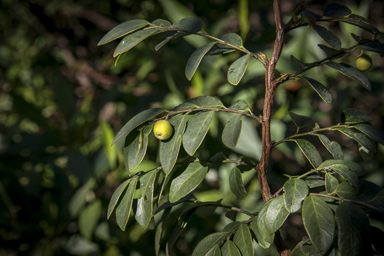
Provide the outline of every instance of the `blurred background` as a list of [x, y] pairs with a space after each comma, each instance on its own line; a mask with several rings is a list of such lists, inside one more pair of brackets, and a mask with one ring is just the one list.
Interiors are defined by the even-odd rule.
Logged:
[[[195, 16], [203, 21], [205, 31], [215, 36], [231, 32], [238, 33], [243, 39], [245, 47], [254, 52], [262, 52], [270, 56], [275, 33], [271, 1], [187, 0], [140, 0], [67, 0], [63, 1], [51, 0], [1, 0], [0, 7], [0, 255], [154, 255], [154, 230], [143, 230], [131, 216], [125, 233], [119, 229], [113, 217], [106, 221], [106, 210], [112, 194], [119, 184], [128, 177], [123, 164], [122, 144], [110, 146], [115, 134], [134, 115], [148, 108], [159, 107], [169, 109], [189, 98], [204, 95], [217, 95], [227, 106], [239, 99], [247, 100], [255, 114], [261, 114], [263, 101], [264, 68], [255, 59], [251, 61], [243, 79], [236, 88], [226, 81], [226, 72], [231, 62], [241, 56], [240, 52], [204, 58], [192, 81], [185, 79], [184, 70], [189, 56], [198, 47], [209, 41], [204, 38], [188, 37], [172, 41], [157, 52], [153, 49], [161, 39], [161, 35], [146, 40], [125, 55], [116, 66], [112, 55], [118, 41], [97, 47], [98, 42], [104, 34], [118, 24], [131, 19], [144, 19], [151, 21], [160, 18], [174, 22], [188, 16]], [[312, 117], [322, 128], [339, 122], [342, 109], [355, 107], [371, 116], [376, 127], [384, 128], [384, 59], [374, 53], [369, 53], [374, 61], [373, 67], [364, 73], [372, 83], [372, 91], [368, 92], [356, 82], [327, 67], [313, 69], [305, 74], [327, 85], [333, 97], [333, 104], [324, 103], [307, 83], [301, 80], [288, 82], [277, 89], [274, 107], [273, 139], [280, 140], [296, 132], [287, 111]], [[246, 172], [243, 177], [250, 195], [238, 202], [229, 190], [228, 175], [231, 165], [224, 165], [213, 168], [195, 195], [200, 201], [224, 199], [222, 203], [231, 204], [252, 212], [259, 211], [262, 201], [254, 171]], [[196, 156], [208, 158], [219, 152], [237, 160], [241, 154], [257, 160], [261, 153], [259, 126], [251, 120], [244, 120], [242, 134], [237, 148], [233, 150], [226, 149], [221, 141], [221, 131], [229, 115], [216, 115], [206, 138]], [[309, 28], [300, 28], [289, 32], [278, 69], [283, 73], [298, 70], [289, 60], [290, 54], [307, 63], [326, 57], [317, 45], [324, 42]], [[294, 144], [286, 142], [273, 151], [270, 165], [269, 180], [273, 192], [277, 191], [286, 180], [282, 173], [294, 175], [311, 169], [306, 160]], [[170, 255], [189, 255], [200, 239], [212, 232], [220, 230], [231, 220], [219, 209], [207, 219], [194, 215], [176, 243]], [[345, 158], [357, 161], [369, 172], [366, 179], [384, 186], [384, 147], [379, 145], [376, 157], [366, 163], [361, 157], [355, 142], [340, 134], [326, 133], [331, 139], [339, 142], [344, 150]], [[380, 0], [342, 0], [354, 13], [367, 17], [374, 25], [383, 31], [384, 3]], [[289, 247], [293, 247], [305, 233], [299, 215], [292, 214], [284, 226], [282, 233]], [[369, 34], [354, 26], [333, 23], [325, 25], [340, 37], [344, 48], [355, 44], [350, 33], [370, 38]], [[158, 166], [157, 141], [151, 136], [148, 155], [136, 171], [147, 170]], [[283, 18], [286, 23], [299, 1], [285, 0], [282, 4]], [[327, 1], [307, 1], [310, 10], [320, 14]], [[257, 255], [277, 255], [275, 248], [264, 250], [256, 246]], [[360, 51], [356, 51], [340, 60], [352, 65]], [[324, 159], [331, 157], [318, 142], [309, 138], [319, 149]]]

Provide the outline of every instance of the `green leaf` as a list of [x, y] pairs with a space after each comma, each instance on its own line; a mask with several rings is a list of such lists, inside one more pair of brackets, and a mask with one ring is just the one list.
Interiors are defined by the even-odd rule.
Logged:
[[147, 20], [135, 19], [133, 20], [127, 21], [118, 25], [111, 30], [98, 42], [98, 46], [105, 44], [121, 37], [133, 32], [146, 26], [150, 23]]
[[332, 101], [332, 96], [331, 94], [324, 85], [317, 81], [311, 78], [307, 77], [301, 77], [306, 80], [316, 92], [321, 98], [321, 99], [327, 103], [331, 103]]
[[238, 111], [246, 111], [250, 110], [250, 108], [249, 104], [245, 101], [241, 99], [239, 100], [238, 100], [229, 107], [229, 109], [235, 110]]
[[193, 156], [201, 144], [205, 137], [208, 131], [213, 117], [215, 112], [213, 111], [202, 112], [197, 114], [193, 117], [187, 121], [186, 128], [185, 132], [183, 136], [183, 146], [185, 150], [189, 155]]
[[324, 7], [323, 14], [324, 16], [333, 17], [339, 17], [346, 16], [352, 13], [352, 12], [349, 8], [342, 4], [338, 3], [329, 3]]
[[206, 253], [205, 256], [220, 256], [222, 255], [220, 249], [219, 245], [216, 244], [216, 245], [211, 248], [211, 250]]
[[185, 103], [192, 104], [196, 105], [197, 107], [210, 108], [220, 108], [224, 107], [223, 103], [218, 99], [214, 97], [208, 96], [198, 96], [200, 97], [193, 98], [186, 101]]
[[[266, 223], [265, 222], [267, 217], [267, 213], [269, 205], [274, 201], [270, 200], [265, 203], [264, 204], [259, 213], [257, 217], [257, 231], [264, 241], [269, 245], [273, 243], [274, 239], [274, 234], [270, 234], [266, 227]], [[256, 227], [255, 228], [252, 224], [252, 226], [253, 231]], [[262, 246], [264, 248], [262, 244], [259, 243], [261, 247]], [[269, 247], [268, 245], [267, 249]]]
[[331, 246], [333, 242], [335, 227], [334, 215], [332, 211], [327, 204], [321, 198], [314, 196], [309, 196], [304, 200], [302, 213], [304, 226], [311, 240], [313, 245], [317, 250], [321, 254], [325, 254]]
[[339, 184], [338, 180], [330, 173], [326, 173], [325, 177], [325, 181], [326, 189], [327, 193], [333, 193], [337, 188]]
[[237, 198], [242, 199], [246, 197], [247, 196], [247, 192], [245, 188], [241, 177], [241, 173], [239, 169], [236, 167], [235, 167], [230, 171], [229, 178], [229, 182], [230, 188], [232, 192]]
[[318, 186], [323, 186], [325, 185], [325, 181], [323, 177], [317, 174], [313, 174], [308, 176], [307, 177], [305, 181], [309, 188], [320, 187]]
[[308, 194], [309, 190], [307, 185], [306, 182], [300, 179], [290, 179], [285, 183], [283, 187], [284, 191], [283, 197], [284, 199], [284, 203], [287, 210], [292, 213], [297, 211], [301, 208], [301, 204]]
[[292, 55], [290, 55], [290, 59], [293, 63], [295, 65], [299, 68], [303, 68], [311, 65], [311, 63], [305, 63], [299, 60], [295, 57]]
[[122, 138], [124, 136], [128, 135], [131, 131], [145, 122], [149, 120], [153, 120], [156, 116], [165, 112], [165, 110], [158, 108], [154, 108], [152, 109], [148, 109], [141, 112], [136, 115], [127, 122], [122, 128], [116, 136], [113, 142], [112, 141], [112, 145]]
[[[261, 235], [257, 226], [257, 221], [258, 223], [257, 217], [251, 224], [251, 228], [255, 235], [257, 240], [257, 242], [262, 248], [267, 249], [271, 246], [272, 243], [267, 242]], [[272, 237], [271, 238], [273, 241], [274, 237], [274, 234], [271, 235], [267, 234]], [[266, 233], [268, 233], [267, 231]], [[268, 240], [270, 240], [269, 238]]]
[[140, 177], [139, 182], [140, 180], [140, 184], [141, 196], [137, 202], [137, 208], [135, 216], [136, 221], [145, 229], [147, 228], [152, 218], [153, 208], [153, 195], [155, 179], [157, 174], [157, 170], [156, 170], [149, 172]]
[[344, 165], [348, 167], [350, 171], [351, 171], [357, 175], [357, 176], [361, 176], [365, 174], [366, 174], [365, 170], [358, 164], [352, 161], [348, 160], [326, 160], [317, 168], [318, 170], [328, 168], [332, 169], [333, 165]]
[[249, 61], [251, 57], [251, 54], [246, 54], [235, 61], [230, 65], [227, 76], [228, 80], [228, 82], [232, 84], [233, 85], [237, 85], [240, 81], [244, 74], [248, 66]]
[[336, 193], [340, 198], [353, 200], [357, 198], [357, 189], [353, 187], [352, 186], [349, 182], [345, 181], [341, 183], [340, 183], [336, 190]]
[[380, 31], [375, 27], [365, 18], [361, 16], [354, 14], [350, 14], [348, 17], [340, 18], [339, 21], [351, 24], [359, 27], [372, 33], [376, 34], [380, 34]]
[[360, 44], [358, 48], [365, 51], [375, 52], [377, 53], [384, 54], [384, 44], [382, 43], [377, 42], [374, 42], [370, 43], [366, 43], [361, 45]]
[[370, 91], [371, 89], [371, 85], [369, 81], [362, 72], [357, 69], [353, 67], [348, 64], [342, 63], [338, 63], [330, 61], [328, 62], [325, 63], [325, 64], [339, 71], [343, 74], [355, 80], [360, 83], [367, 89]]
[[233, 238], [233, 241], [240, 251], [242, 256], [252, 256], [254, 255], [253, 250], [252, 236], [248, 227], [246, 224], [241, 224], [237, 230]]
[[302, 128], [307, 126], [312, 123], [313, 120], [311, 118], [304, 116], [298, 115], [292, 112], [288, 111], [289, 114], [291, 118], [294, 123], [298, 128]]
[[117, 46], [113, 55], [113, 57], [115, 57], [123, 53], [128, 51], [142, 41], [158, 32], [160, 30], [156, 28], [149, 28], [149, 29], [137, 31], [124, 37], [121, 42]]
[[203, 27], [203, 25], [201, 21], [197, 18], [193, 17], [188, 17], [186, 18], [185, 18], [172, 24], [172, 27], [178, 28], [182, 30], [185, 30], [192, 33], [196, 33], [200, 31]]
[[170, 189], [169, 199], [171, 203], [173, 203], [192, 192], [203, 180], [208, 170], [208, 166], [204, 166], [199, 162], [194, 162], [189, 164], [186, 170], [179, 176], [172, 181]]
[[202, 239], [199, 243], [195, 248], [192, 254], [192, 256], [200, 256], [204, 255], [214, 246], [225, 239], [228, 234], [227, 232], [216, 232], [218, 233], [213, 233]]
[[212, 42], [199, 48], [192, 53], [188, 60], [185, 71], [185, 74], [188, 80], [191, 80], [197, 69], [202, 59], [205, 55], [217, 42]]
[[375, 151], [376, 153], [376, 146], [375, 144], [369, 137], [362, 133], [355, 133], [351, 131], [351, 130], [347, 128], [340, 127], [335, 129], [344, 134], [350, 138], [358, 142], [359, 146], [363, 146], [370, 151], [374, 153]]
[[122, 231], [124, 231], [128, 222], [129, 217], [131, 212], [134, 193], [138, 179], [138, 177], [136, 177], [130, 182], [120, 203], [117, 207], [116, 210], [116, 218], [118, 225]]
[[349, 167], [345, 165], [341, 164], [335, 164], [330, 167], [328, 167], [337, 173], [345, 179], [349, 181], [354, 187], [358, 188], [359, 184], [359, 180], [357, 175], [349, 169]]
[[369, 252], [371, 248], [369, 235], [370, 225], [368, 218], [365, 213], [361, 208], [354, 204], [346, 202], [342, 202], [337, 208], [336, 213], [336, 221], [338, 229], [338, 248], [340, 251], [341, 255], [357, 256], [360, 255], [368, 255], [372, 254], [372, 250], [370, 254]]
[[170, 119], [170, 124], [174, 127], [174, 132], [170, 138], [166, 140], [160, 141], [160, 160], [164, 173], [167, 174], [171, 171], [175, 164], [177, 159], [181, 144], [182, 140], [182, 136], [184, 132], [186, 123], [186, 115], [179, 115]]
[[340, 145], [335, 141], [333, 141], [331, 142], [326, 136], [321, 134], [316, 134], [318, 135], [321, 142], [332, 155], [335, 159], [337, 159], [342, 160], [344, 157], [343, 152]]
[[[213, 48], [209, 50], [206, 55], [213, 55], [226, 53], [233, 52], [235, 49], [219, 41], [219, 42], [212, 47]], [[229, 34], [225, 34], [218, 38], [234, 46], [238, 47], [242, 47], [243, 43], [241, 37], [238, 35], [234, 33], [227, 33]]]
[[289, 215], [289, 211], [286, 209], [283, 195], [282, 195], [278, 197], [270, 200], [273, 200], [269, 206], [267, 210], [264, 223], [266, 228], [270, 234], [274, 233], [282, 226]]
[[357, 109], [351, 108], [347, 108], [342, 111], [341, 120], [342, 123], [347, 124], [354, 124], [368, 122], [372, 122], [372, 120], [368, 115], [361, 111]]
[[353, 127], [359, 130], [374, 140], [383, 145], [384, 145], [384, 132], [381, 130], [369, 124], [356, 124], [358, 125], [354, 125]]
[[241, 131], [242, 123], [242, 116], [241, 114], [237, 114], [229, 120], [225, 126], [222, 135], [222, 140], [225, 145], [230, 148], [235, 148], [239, 139]]
[[116, 206], [123, 191], [124, 191], [128, 184], [131, 180], [132, 179], [128, 179], [119, 186], [114, 192], [110, 200], [108, 207], [107, 215], [107, 219], [109, 219], [113, 211]]
[[230, 240], [229, 240], [225, 242], [221, 249], [222, 255], [223, 256], [241, 256], [241, 255], [238, 249], [234, 243]]
[[157, 19], [153, 21], [152, 24], [165, 28], [169, 28], [171, 25], [172, 24], [168, 21], [163, 19]]
[[82, 210], [79, 216], [78, 222], [80, 234], [89, 240], [92, 240], [92, 234], [98, 222], [101, 215], [101, 213], [102, 205], [101, 200], [98, 199], [93, 202]]
[[316, 168], [322, 163], [322, 159], [319, 153], [314, 145], [308, 141], [303, 139], [296, 139], [294, 140], [302, 152], [311, 164], [312, 166]]
[[314, 29], [323, 40], [327, 42], [330, 46], [338, 50], [341, 48], [341, 44], [340, 40], [335, 34], [328, 30], [324, 27], [318, 25], [314, 27]]
[[148, 137], [152, 130], [153, 125], [149, 125], [151, 126], [146, 126], [135, 139], [128, 147], [124, 148], [124, 153], [125, 157], [128, 161], [126, 163], [128, 166], [128, 171], [131, 172], [142, 162], [146, 153], [148, 144]]
[[290, 256], [324, 256], [318, 252], [314, 246], [310, 245], [304, 245], [304, 246], [296, 248], [292, 251]]

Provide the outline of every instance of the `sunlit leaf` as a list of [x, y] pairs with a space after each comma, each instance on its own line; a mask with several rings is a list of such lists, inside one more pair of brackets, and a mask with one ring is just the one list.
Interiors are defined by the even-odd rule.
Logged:
[[374, 140], [383, 145], [384, 145], [384, 132], [378, 128], [369, 124], [357, 124], [353, 126], [353, 127], [359, 130]]
[[286, 209], [284, 201], [284, 196], [282, 195], [278, 197], [270, 200], [274, 200], [269, 205], [266, 213], [264, 222], [266, 228], [270, 234], [274, 233], [282, 226], [289, 215], [290, 212]]
[[333, 17], [339, 17], [346, 16], [352, 13], [352, 12], [349, 8], [342, 4], [338, 3], [329, 3], [324, 7], [323, 14], [324, 16]]
[[340, 145], [335, 141], [333, 141], [331, 142], [325, 135], [319, 134], [318, 135], [321, 142], [332, 155], [335, 159], [337, 159], [342, 160], [344, 157], [344, 155]]
[[364, 86], [364, 88], [368, 89], [370, 92], [371, 88], [371, 85], [369, 81], [362, 72], [358, 70], [359, 69], [353, 67], [348, 64], [342, 63], [338, 63], [330, 61], [328, 62], [325, 63], [325, 64], [339, 71], [345, 75], [357, 81]]
[[115, 57], [123, 53], [128, 51], [141, 42], [147, 38], [153, 35], [159, 31], [159, 29], [155, 28], [148, 28], [150, 29], [140, 30], [135, 32], [128, 35], [123, 38], [116, 48], [113, 57]]
[[207, 256], [220, 256], [222, 255], [220, 249], [219, 245], [217, 244], [213, 246], [210, 251], [209, 251], [204, 255]]
[[317, 174], [313, 174], [308, 176], [307, 177], [305, 181], [307, 184], [309, 188], [320, 187], [318, 186], [323, 186], [325, 185], [325, 181], [323, 177]]
[[146, 229], [148, 226], [152, 217], [153, 209], [153, 197], [154, 185], [157, 172], [157, 170], [154, 170], [141, 176], [139, 180], [141, 192], [141, 197], [138, 199], [137, 204], [137, 209], [135, 214], [135, 218], [138, 223], [144, 228]]
[[228, 121], [224, 128], [222, 135], [222, 140], [224, 144], [228, 147], [233, 148], [235, 148], [239, 139], [241, 131], [242, 123], [242, 116], [241, 114], [237, 114]]
[[134, 193], [138, 179], [138, 177], [136, 177], [130, 182], [120, 203], [117, 207], [116, 210], [116, 218], [119, 228], [124, 231], [128, 222], [129, 217], [132, 209], [132, 205], [134, 194]]
[[[256, 237], [257, 241], [257, 242], [262, 248], [267, 249], [271, 246], [272, 243], [267, 242], [261, 235], [258, 228], [257, 223], [257, 218], [253, 220], [251, 224], [252, 231], [253, 231]], [[273, 240], [275, 234], [271, 234], [273, 235], [270, 235], [271, 239], [267, 239], [269, 240]], [[266, 231], [265, 227], [264, 229], [264, 233]], [[266, 233], [265, 235], [267, 235]]]
[[311, 118], [304, 116], [298, 115], [292, 112], [288, 111], [289, 115], [294, 123], [298, 128], [302, 128], [307, 126], [312, 123], [313, 120]]
[[327, 204], [320, 198], [316, 196], [309, 196], [304, 200], [302, 213], [304, 226], [311, 240], [313, 245], [317, 250], [321, 254], [325, 254], [331, 246], [333, 242], [335, 226], [334, 216], [332, 211]]
[[234, 243], [230, 240], [229, 240], [225, 242], [221, 249], [222, 255], [223, 256], [241, 256], [241, 255], [238, 249]]
[[111, 198], [108, 206], [107, 217], [109, 219], [113, 211], [116, 206], [121, 195], [127, 186], [131, 179], [128, 179], [119, 186], [114, 192]]
[[292, 213], [297, 211], [301, 208], [301, 204], [308, 194], [309, 190], [307, 185], [306, 182], [300, 179], [290, 179], [283, 185], [284, 193], [283, 197], [284, 199], [284, 203], [287, 210]]
[[202, 59], [205, 55], [217, 42], [212, 42], [199, 48], [193, 52], [189, 58], [187, 63], [186, 65], [185, 74], [188, 80], [191, 80], [197, 69]]
[[241, 177], [241, 173], [239, 169], [236, 167], [235, 167], [230, 171], [229, 178], [229, 182], [230, 188], [233, 194], [236, 195], [237, 198], [242, 199], [247, 196], [247, 192], [245, 188]]
[[254, 255], [253, 250], [252, 236], [248, 227], [246, 224], [241, 224], [237, 230], [233, 238], [233, 240], [234, 244], [238, 247], [240, 251], [242, 256], [252, 256]]
[[246, 54], [235, 61], [230, 65], [227, 76], [229, 83], [231, 83], [233, 85], [237, 85], [240, 81], [244, 74], [248, 66], [249, 61], [251, 57], [251, 54]]
[[98, 42], [98, 46], [101, 45], [105, 44], [121, 37], [133, 32], [146, 26], [150, 23], [149, 22], [145, 20], [135, 19], [133, 20], [127, 21], [118, 25], [111, 30]]
[[202, 112], [197, 114], [193, 117], [187, 121], [186, 129], [183, 138], [183, 146], [185, 150], [189, 155], [193, 156], [201, 144], [205, 137], [208, 131], [213, 117], [215, 112], [213, 111]]
[[340, 40], [335, 34], [328, 30], [324, 27], [318, 25], [314, 27], [314, 29], [318, 34], [321, 38], [322, 38], [332, 47], [338, 50], [341, 48], [341, 44]]
[[331, 103], [332, 101], [332, 96], [331, 94], [324, 85], [317, 81], [311, 78], [307, 77], [301, 77], [304, 79], [308, 82], [315, 91], [321, 98], [324, 101], [328, 103]]
[[303, 139], [296, 139], [294, 140], [299, 147], [302, 152], [311, 164], [313, 166], [316, 168], [322, 163], [322, 159], [319, 153], [314, 145], [308, 141]]
[[[270, 244], [272, 244], [274, 240], [274, 234], [270, 234], [266, 227], [266, 223], [267, 213], [269, 207], [273, 201], [271, 200], [267, 201], [269, 202], [264, 203], [264, 204], [259, 213], [257, 217], [257, 219], [255, 219], [257, 226], [255, 227], [253, 223], [254, 221], [252, 223], [252, 228], [254, 231], [257, 227], [257, 231], [262, 238], [266, 243], [264, 245], [268, 246], [265, 248], [268, 248]], [[262, 244], [258, 244], [264, 248]]]
[[169, 199], [171, 203], [173, 203], [192, 192], [203, 180], [208, 170], [208, 167], [203, 165], [199, 162], [194, 162], [189, 164], [186, 170], [179, 176], [172, 181], [170, 189]]
[[225, 239], [228, 234], [227, 232], [216, 232], [218, 233], [213, 233], [209, 235], [200, 241], [198, 245], [195, 248], [192, 254], [192, 256], [200, 256], [204, 255], [214, 246]]
[[332, 169], [333, 165], [344, 165], [348, 167], [350, 171], [351, 171], [357, 175], [357, 176], [361, 176], [367, 173], [366, 172], [359, 164], [358, 164], [350, 160], [326, 160], [317, 168], [318, 170], [326, 168], [328, 168]]
[[128, 165], [128, 169], [131, 173], [142, 161], [146, 153], [148, 144], [148, 137], [150, 134], [152, 130], [153, 125], [149, 125], [151, 126], [146, 126], [140, 134], [136, 138], [127, 148], [128, 149], [124, 150], [124, 155], [127, 155], [126, 158], [128, 160], [126, 164]]

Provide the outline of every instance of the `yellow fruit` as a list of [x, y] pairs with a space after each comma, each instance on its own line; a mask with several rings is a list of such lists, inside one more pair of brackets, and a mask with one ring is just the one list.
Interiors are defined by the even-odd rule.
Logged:
[[164, 120], [159, 120], [161, 121], [156, 122], [153, 129], [155, 137], [160, 140], [165, 140], [169, 138], [172, 134], [173, 133], [173, 129], [171, 125], [168, 121]]
[[364, 71], [368, 69], [372, 66], [372, 61], [371, 57], [366, 54], [363, 54], [357, 58], [355, 62], [355, 66], [361, 71]]

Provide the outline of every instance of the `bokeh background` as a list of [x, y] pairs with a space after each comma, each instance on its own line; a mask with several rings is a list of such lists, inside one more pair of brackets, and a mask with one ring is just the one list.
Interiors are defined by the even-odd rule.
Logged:
[[[222, 56], [205, 57], [191, 82], [185, 78], [184, 71], [189, 55], [198, 47], [208, 41], [204, 38], [190, 37], [173, 40], [156, 53], [154, 46], [161, 40], [161, 36], [149, 38], [127, 53], [115, 67], [112, 54], [118, 42], [96, 47], [103, 35], [119, 23], [132, 19], [145, 19], [149, 21], [161, 18], [174, 22], [190, 15], [203, 20], [205, 31], [215, 36], [234, 31], [242, 36], [246, 48], [270, 56], [275, 33], [271, 1], [225, 0], [188, 1], [156, 0], [64, 0], [2, 0], [0, 4], [0, 240], [0, 255], [154, 255], [154, 230], [143, 230], [131, 216], [126, 232], [119, 230], [114, 218], [106, 221], [106, 209], [113, 191], [128, 176], [123, 165], [122, 144], [109, 147], [117, 131], [134, 115], [148, 108], [155, 107], [171, 108], [189, 98], [204, 95], [217, 95], [227, 106], [239, 99], [247, 100], [255, 114], [262, 113], [264, 69], [256, 60], [252, 61], [241, 83], [236, 88], [226, 81], [226, 72], [231, 62], [242, 55], [238, 52]], [[365, 72], [372, 85], [372, 91], [368, 92], [356, 82], [327, 67], [313, 69], [305, 74], [326, 84], [333, 95], [333, 104], [326, 104], [304, 81], [291, 81], [277, 88], [272, 125], [273, 139], [279, 140], [294, 133], [295, 129], [287, 114], [288, 110], [311, 117], [322, 127], [339, 123], [342, 109], [355, 107], [372, 116], [374, 126], [384, 128], [384, 59], [373, 53], [374, 67]], [[247, 172], [243, 177], [250, 195], [238, 202], [229, 190], [228, 175], [231, 165], [216, 166], [209, 172], [205, 182], [194, 195], [201, 200], [219, 200], [254, 212], [259, 210], [262, 201], [254, 171]], [[208, 135], [198, 153], [198, 157], [209, 157], [221, 152], [232, 158], [238, 158], [242, 154], [257, 160], [261, 153], [259, 126], [250, 120], [245, 120], [238, 147], [234, 151], [225, 148], [220, 139], [223, 126], [230, 116], [216, 115]], [[282, 73], [298, 70], [289, 60], [290, 54], [307, 63], [325, 57], [316, 44], [324, 43], [309, 27], [292, 31], [288, 36], [278, 68]], [[231, 220], [219, 209], [208, 218], [193, 216], [173, 248], [172, 255], [189, 255], [200, 239], [212, 232], [219, 230]], [[270, 166], [269, 179], [273, 192], [278, 190], [287, 178], [283, 174], [295, 175], [311, 168], [294, 144], [287, 143], [273, 151]], [[377, 157], [364, 163], [355, 142], [340, 134], [326, 133], [331, 139], [339, 142], [344, 150], [345, 158], [357, 161], [368, 171], [367, 179], [384, 186], [384, 147], [379, 145]], [[341, 0], [355, 13], [367, 17], [374, 25], [383, 30], [384, 2], [377, 0]], [[282, 233], [289, 247], [293, 247], [305, 233], [299, 215], [292, 214], [284, 226]], [[325, 24], [340, 37], [344, 47], [355, 44], [349, 33], [370, 37], [367, 33], [353, 25]], [[156, 140], [151, 136], [148, 155], [137, 171], [158, 167]], [[298, 1], [284, 0], [282, 4], [283, 18], [287, 22]], [[320, 13], [327, 1], [307, 1], [310, 10]], [[274, 246], [269, 250], [256, 249], [259, 255], [277, 255]], [[352, 64], [359, 52], [343, 57], [340, 61]], [[318, 142], [310, 140], [317, 145], [324, 159], [331, 157]], [[384, 229], [380, 220], [373, 220], [379, 228]], [[180, 209], [174, 209], [175, 220]]]

